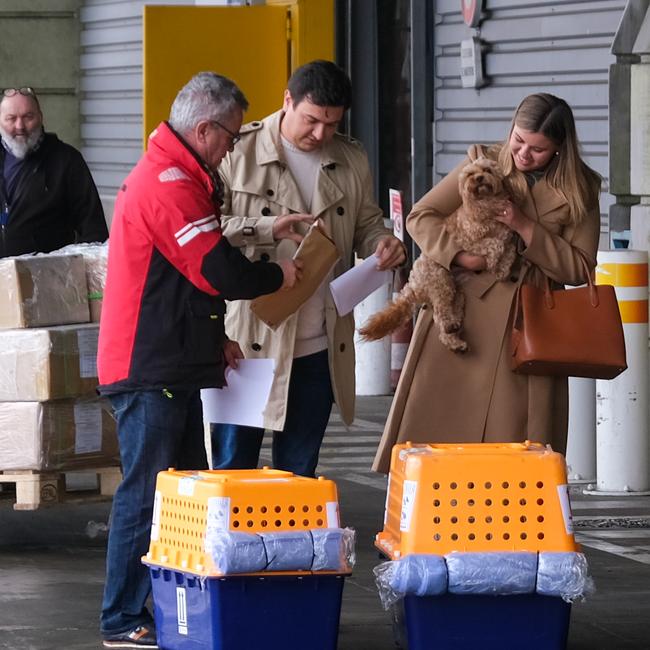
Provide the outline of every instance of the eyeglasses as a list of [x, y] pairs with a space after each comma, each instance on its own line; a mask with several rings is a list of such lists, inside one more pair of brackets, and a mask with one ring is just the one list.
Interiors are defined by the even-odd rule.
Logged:
[[7, 88], [3, 90], [3, 96], [7, 97], [11, 97], [20, 94], [26, 96], [36, 97], [34, 90], [30, 87], [22, 87], [20, 88]]
[[241, 137], [240, 133], [235, 133], [218, 121], [216, 120], [210, 120], [211, 123], [215, 124], [221, 128], [228, 133], [231, 139], [231, 145], [234, 146], [240, 141]]

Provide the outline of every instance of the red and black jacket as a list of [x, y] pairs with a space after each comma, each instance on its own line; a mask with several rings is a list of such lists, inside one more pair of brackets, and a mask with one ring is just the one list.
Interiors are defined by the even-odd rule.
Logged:
[[229, 244], [220, 229], [220, 183], [200, 159], [168, 124], [162, 123], [150, 137], [148, 150], [126, 179], [117, 197], [109, 242], [108, 270], [101, 317], [98, 354], [99, 390], [104, 394], [146, 389], [219, 387], [224, 384], [224, 363], [223, 356], [225, 300], [248, 299], [280, 289], [283, 277], [281, 268], [274, 263], [252, 262]]

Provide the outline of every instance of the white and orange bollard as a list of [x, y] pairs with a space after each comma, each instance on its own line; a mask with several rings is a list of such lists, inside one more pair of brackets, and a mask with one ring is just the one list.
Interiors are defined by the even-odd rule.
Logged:
[[605, 495], [635, 495], [650, 494], [650, 447], [648, 393], [649, 378], [648, 329], [648, 251], [617, 249], [599, 252], [596, 273], [596, 284], [609, 284], [615, 287], [624, 330], [628, 369], [613, 380], [597, 380], [597, 477], [595, 486], [590, 486], [586, 493]]

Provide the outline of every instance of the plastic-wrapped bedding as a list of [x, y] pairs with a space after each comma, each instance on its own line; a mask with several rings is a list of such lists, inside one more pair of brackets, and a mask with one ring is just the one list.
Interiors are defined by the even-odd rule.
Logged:
[[387, 609], [404, 595], [431, 596], [440, 595], [447, 592], [447, 570], [444, 558], [438, 555], [412, 554], [401, 559], [382, 563], [374, 568], [375, 580], [383, 606]]
[[355, 561], [354, 549], [355, 534], [352, 529], [333, 528], [256, 534], [209, 528], [206, 534], [205, 549], [210, 555], [217, 570], [222, 574], [251, 573], [263, 571], [329, 571], [350, 572]]
[[535, 593], [537, 566], [537, 553], [529, 552], [453, 552], [445, 556], [448, 575], [448, 589], [451, 594], [476, 594], [507, 595]]
[[538, 561], [537, 585], [536, 590], [538, 594], [550, 596], [558, 596], [569, 602], [592, 593], [595, 589], [593, 581], [589, 575], [586, 557], [582, 553], [568, 552], [540, 552]]
[[254, 534], [235, 532], [224, 530], [213, 530], [206, 537], [206, 550], [210, 555], [218, 571], [222, 574], [250, 573], [264, 570], [267, 563], [267, 558], [262, 538]]
[[299, 531], [268, 533], [260, 533], [266, 553], [267, 562], [263, 570], [274, 571], [284, 571], [307, 570], [311, 568], [313, 557], [313, 544], [310, 531]]
[[346, 572], [351, 570], [356, 561], [355, 550], [355, 530], [348, 528], [327, 528], [325, 529], [314, 529], [310, 531], [312, 537], [314, 558], [312, 563], [311, 570], [316, 571], [335, 571]]

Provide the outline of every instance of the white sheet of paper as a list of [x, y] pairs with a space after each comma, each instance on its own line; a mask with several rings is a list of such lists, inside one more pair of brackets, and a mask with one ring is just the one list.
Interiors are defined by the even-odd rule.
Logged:
[[335, 279], [330, 283], [330, 287], [335, 305], [340, 316], [343, 316], [352, 311], [356, 305], [381, 286], [391, 281], [392, 271], [388, 270], [382, 271], [377, 270], [378, 258], [373, 254], [360, 264], [353, 267], [348, 271]]
[[263, 427], [263, 412], [268, 401], [274, 374], [274, 359], [240, 359], [238, 369], [226, 369], [226, 380], [228, 385], [221, 389], [211, 388], [201, 390], [204, 423], [217, 423], [234, 424], [258, 427]]

